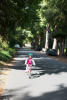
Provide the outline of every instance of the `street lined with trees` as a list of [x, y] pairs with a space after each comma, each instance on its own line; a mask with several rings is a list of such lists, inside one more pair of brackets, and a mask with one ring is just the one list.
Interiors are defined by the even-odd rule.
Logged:
[[[67, 1], [65, 0], [33, 0], [4, 0], [0, 1], [0, 40], [5, 41], [7, 45], [11, 48], [13, 48], [15, 44], [20, 44], [20, 46], [22, 46], [26, 43], [29, 42], [35, 50], [42, 50], [42, 48], [49, 49], [51, 49], [50, 48], [58, 51], [58, 54], [63, 55], [67, 55]], [[47, 39], [46, 37], [46, 34], [50, 33], [49, 34], [51, 35], [47, 35]], [[0, 43], [2, 46], [3, 44], [0, 41]], [[49, 25], [49, 29], [48, 27]], [[2, 48], [1, 46], [0, 48]]]
[[[0, 0], [0, 99], [3, 100], [3, 99], [8, 100], [8, 99], [13, 100], [37, 100], [35, 99], [42, 100], [67, 100], [67, 58], [66, 60], [67, 52], [67, 0]], [[30, 79], [29, 78], [27, 74], [25, 72], [26, 67], [24, 62], [28, 57], [29, 53], [31, 53], [33, 54], [33, 58], [35, 61], [36, 66], [32, 66], [32, 71]], [[51, 57], [46, 55], [58, 56], [56, 55], [64, 56], [64, 58], [62, 57]], [[5, 84], [6, 82], [6, 86]]]

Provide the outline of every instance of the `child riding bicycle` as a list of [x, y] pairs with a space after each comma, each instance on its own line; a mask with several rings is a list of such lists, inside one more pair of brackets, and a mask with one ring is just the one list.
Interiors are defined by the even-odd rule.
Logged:
[[30, 53], [29, 54], [28, 60], [27, 58], [25, 62], [26, 68], [26, 72], [30, 73], [29, 74], [29, 78], [31, 78], [32, 65], [35, 65], [35, 62], [32, 57], [33, 55], [34, 54]]

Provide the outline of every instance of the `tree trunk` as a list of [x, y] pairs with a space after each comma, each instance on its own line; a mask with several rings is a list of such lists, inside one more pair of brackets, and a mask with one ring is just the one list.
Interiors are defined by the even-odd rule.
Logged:
[[66, 47], [66, 51], [65, 55], [67, 56], [67, 49]]
[[66, 50], [65, 54], [67, 57], [67, 37], [65, 37], [65, 46], [64, 46]]
[[45, 50], [49, 49], [49, 33], [50, 35], [49, 28], [49, 24], [46, 29], [46, 37], [45, 46]]
[[46, 40], [45, 45], [45, 49], [48, 49], [49, 47], [49, 34], [47, 30], [46, 35]]
[[64, 54], [64, 40], [61, 39], [60, 44], [60, 56], [63, 56]]
[[55, 50], [57, 49], [57, 39], [55, 37], [53, 41], [53, 45], [52, 49]]
[[64, 41], [62, 41], [62, 50], [61, 55], [64, 55]]

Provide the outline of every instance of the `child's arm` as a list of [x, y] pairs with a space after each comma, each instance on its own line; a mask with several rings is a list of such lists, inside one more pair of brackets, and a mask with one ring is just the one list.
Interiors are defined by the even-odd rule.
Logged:
[[35, 62], [36, 61], [32, 60], [34, 66], [35, 66]]
[[27, 58], [25, 61], [25, 65], [27, 65]]

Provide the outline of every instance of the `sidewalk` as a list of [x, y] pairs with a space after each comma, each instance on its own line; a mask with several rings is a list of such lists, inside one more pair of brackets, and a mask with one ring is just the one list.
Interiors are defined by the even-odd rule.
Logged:
[[0, 66], [0, 97], [4, 89], [5, 83], [6, 83], [9, 70], [9, 68], [5, 66], [1, 65]]
[[10, 63], [5, 63], [7, 62], [0, 61], [0, 97], [1, 95], [2, 94], [4, 90], [4, 86], [5, 86], [7, 80], [8, 74], [11, 68], [12, 65], [13, 67], [12, 62]]

